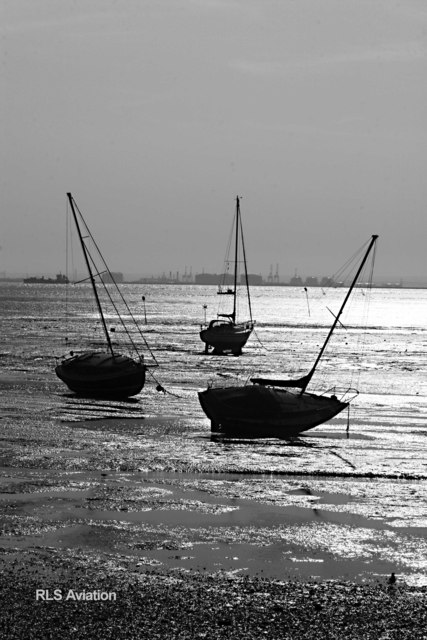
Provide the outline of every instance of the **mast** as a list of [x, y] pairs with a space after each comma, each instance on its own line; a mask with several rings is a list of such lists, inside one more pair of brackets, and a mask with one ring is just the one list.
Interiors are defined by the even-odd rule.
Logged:
[[231, 317], [234, 323], [236, 322], [236, 303], [237, 289], [238, 255], [238, 240], [240, 220], [240, 203], [238, 195], [236, 198], [236, 217], [235, 240], [235, 249], [234, 272], [234, 283], [233, 306], [233, 311]]
[[89, 276], [100, 316], [108, 347], [113, 357], [114, 355], [112, 345], [104, 317], [95, 282], [83, 237], [80, 228], [74, 205], [75, 204], [73, 199], [71, 193], [67, 193], [67, 195], [79, 237]]
[[341, 315], [354, 287], [365, 264], [369, 254], [375, 243], [379, 235], [372, 235], [371, 240], [359, 267], [337, 315], [331, 327], [324, 343], [310, 372], [302, 379], [304, 383], [301, 389], [301, 394], [304, 392], [308, 385], [323, 354]]
[[240, 220], [241, 241], [242, 247], [243, 261], [244, 265], [245, 281], [247, 294], [249, 311], [250, 320], [252, 323], [252, 312], [250, 294], [249, 282], [247, 268], [246, 256], [245, 245], [244, 241], [243, 228]]

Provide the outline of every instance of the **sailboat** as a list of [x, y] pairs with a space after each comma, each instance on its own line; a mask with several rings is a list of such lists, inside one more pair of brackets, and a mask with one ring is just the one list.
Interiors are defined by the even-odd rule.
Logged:
[[309, 373], [299, 379], [283, 379], [251, 378], [252, 385], [215, 388], [211, 386], [198, 394], [200, 403], [206, 415], [211, 421], [211, 431], [235, 436], [248, 437], [276, 437], [284, 439], [290, 438], [326, 422], [348, 407], [351, 400], [358, 394], [357, 390], [350, 399], [345, 392], [339, 400], [334, 391], [330, 395], [310, 393], [306, 390], [314, 374], [354, 287], [371, 251], [374, 247], [378, 236], [373, 235], [348, 291]]
[[[236, 200], [234, 250], [234, 270], [233, 285], [224, 289], [220, 286], [218, 293], [220, 295], [230, 295], [233, 299], [233, 307], [231, 313], [220, 313], [216, 319], [211, 320], [208, 326], [202, 325], [202, 329], [200, 333], [200, 338], [205, 344], [205, 354], [209, 353], [209, 347], [213, 349], [212, 354], [219, 355], [230, 353], [237, 356], [241, 354], [243, 348], [252, 332], [254, 324], [252, 317], [249, 286], [244, 242], [240, 208], [240, 199], [237, 195]], [[249, 320], [242, 322], [237, 322], [237, 302], [238, 282], [239, 260], [239, 245], [241, 245], [243, 258], [245, 282], [249, 309]]]
[[[57, 376], [74, 392], [80, 395], [95, 397], [127, 398], [138, 394], [144, 386], [147, 367], [144, 363], [144, 356], [140, 353], [119, 313], [116, 309], [120, 321], [137, 356], [133, 358], [116, 352], [111, 341], [96, 283], [95, 277], [99, 277], [100, 284], [107, 280], [115, 286], [120, 297], [141, 336], [138, 326], [99, 250], [72, 195], [68, 192], [67, 196], [77, 231], [94, 296], [99, 314], [101, 324], [105, 338], [105, 348], [101, 351], [87, 351], [77, 354], [71, 352], [55, 369]], [[98, 271], [86, 240], [92, 240], [105, 269], [102, 273]]]

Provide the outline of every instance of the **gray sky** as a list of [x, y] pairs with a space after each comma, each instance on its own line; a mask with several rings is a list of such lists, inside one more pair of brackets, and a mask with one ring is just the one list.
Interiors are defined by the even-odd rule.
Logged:
[[267, 274], [278, 263], [281, 274], [322, 275], [331, 273], [373, 233], [381, 234], [376, 273], [393, 276], [427, 275], [427, 180], [425, 176], [427, 155], [427, 2], [421, 0], [2, 0], [1, 72], [2, 96], [0, 271], [40, 274], [64, 270], [66, 191], [72, 191], [112, 269], [141, 275], [188, 269], [221, 272], [237, 193], [243, 197], [241, 204], [250, 272]]

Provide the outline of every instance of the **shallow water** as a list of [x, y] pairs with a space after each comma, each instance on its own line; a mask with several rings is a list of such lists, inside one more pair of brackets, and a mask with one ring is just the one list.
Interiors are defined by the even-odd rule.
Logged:
[[[56, 359], [79, 343], [95, 344], [101, 341], [96, 314], [86, 299], [87, 285], [71, 289], [65, 317], [64, 286], [1, 283], [0, 411], [3, 475], [2, 511], [3, 547], [51, 546], [107, 550], [134, 555], [141, 568], [167, 566], [182, 571], [260, 572], [273, 577], [349, 577], [356, 580], [373, 580], [394, 571], [409, 584], [426, 584], [427, 478], [427, 374], [426, 290], [373, 289], [367, 331], [361, 330], [367, 293], [357, 290], [349, 315], [345, 316], [311, 390], [352, 386], [361, 392], [351, 405], [349, 431], [346, 413], [313, 430], [291, 444], [277, 440], [219, 440], [211, 437], [209, 423], [198, 404], [197, 393], [209, 383], [243, 382], [253, 375], [302, 374], [311, 366], [333, 316], [325, 306], [336, 312], [344, 292], [336, 290], [326, 304], [321, 289], [305, 291], [288, 287], [254, 287], [253, 304], [256, 328], [240, 358], [205, 356], [198, 335], [206, 303], [208, 318], [215, 316], [218, 301], [214, 287], [124, 285], [126, 295], [159, 364], [140, 395], [128, 402], [83, 400], [70, 393], [53, 373]], [[158, 380], [167, 389], [166, 395], [154, 390]], [[141, 298], [146, 298], [147, 325]], [[114, 340], [121, 338], [119, 328], [115, 326]]]

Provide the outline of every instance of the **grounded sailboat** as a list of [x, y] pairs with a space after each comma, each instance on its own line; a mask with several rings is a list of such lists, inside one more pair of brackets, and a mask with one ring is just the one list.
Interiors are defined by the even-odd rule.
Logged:
[[[240, 355], [244, 346], [252, 332], [254, 324], [252, 319], [252, 315], [245, 249], [241, 219], [240, 206], [240, 200], [237, 195], [236, 200], [235, 229], [234, 248], [234, 274], [232, 287], [228, 287], [224, 290], [221, 286], [218, 292], [219, 295], [229, 295], [233, 296], [233, 309], [231, 313], [220, 313], [216, 319], [211, 320], [208, 326], [202, 325], [202, 329], [200, 333], [200, 338], [205, 344], [205, 354], [209, 353], [209, 347], [214, 355], [221, 355], [227, 353], [231, 353], [234, 355]], [[237, 300], [239, 261], [239, 244], [241, 247], [243, 256], [244, 274], [250, 319], [244, 322], [236, 322], [237, 312]]]
[[353, 289], [356, 284], [369, 255], [375, 245], [378, 235], [373, 235], [355, 276], [338, 313], [321, 348], [312, 368], [307, 375], [297, 379], [281, 379], [251, 378], [252, 385], [221, 388], [210, 387], [198, 394], [200, 403], [205, 413], [211, 421], [211, 431], [242, 437], [275, 437], [287, 439], [326, 422], [348, 407], [350, 399], [345, 400], [346, 394], [339, 400], [334, 392], [330, 395], [310, 393], [306, 391], [319, 363]]
[[[105, 338], [105, 351], [88, 351], [78, 354], [71, 352], [55, 369], [56, 374], [72, 391], [80, 395], [91, 397], [101, 397], [124, 398], [138, 394], [144, 386], [147, 367], [144, 363], [144, 356], [140, 354], [138, 349], [110, 296], [110, 300], [115, 308], [132, 350], [136, 353], [136, 358], [121, 354], [115, 352], [107, 327], [95, 279], [97, 276], [101, 285], [106, 280], [114, 285], [122, 302], [125, 307], [127, 315], [131, 317], [139, 335], [145, 341], [133, 316], [101, 254], [71, 194], [67, 193], [68, 198], [84, 257]], [[101, 273], [97, 267], [86, 242], [87, 237], [92, 241], [102, 262], [104, 269]]]

